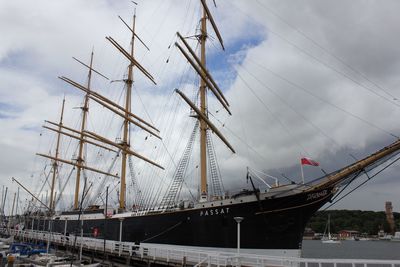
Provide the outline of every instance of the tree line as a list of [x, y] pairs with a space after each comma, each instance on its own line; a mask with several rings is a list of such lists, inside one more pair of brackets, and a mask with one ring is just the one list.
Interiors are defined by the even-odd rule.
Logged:
[[[328, 218], [328, 214], [330, 214], [330, 223], [331, 233], [337, 233], [341, 230], [355, 230], [361, 233], [366, 233], [369, 235], [376, 235], [379, 230], [383, 230], [387, 233], [391, 232], [390, 231], [390, 227], [386, 219], [386, 215], [384, 211], [376, 212], [372, 211], [350, 210], [328, 210], [324, 211], [318, 211], [310, 220], [306, 226], [310, 228], [314, 231], [318, 233], [323, 233], [327, 223]], [[400, 213], [396, 212], [393, 212], [396, 227], [397, 231], [400, 231]]]

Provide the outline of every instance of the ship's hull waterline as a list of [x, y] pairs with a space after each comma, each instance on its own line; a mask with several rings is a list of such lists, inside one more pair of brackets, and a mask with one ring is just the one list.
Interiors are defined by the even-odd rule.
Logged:
[[[306, 224], [312, 215], [322, 206], [332, 198], [334, 188], [326, 188], [283, 196], [267, 197], [261, 193], [258, 201], [254, 195], [233, 199], [226, 204], [226, 200], [220, 202], [216, 201], [207, 203], [196, 207], [175, 211], [143, 215], [139, 216], [118, 214], [111, 216], [105, 223], [104, 214], [86, 214], [82, 216], [84, 236], [103, 238], [105, 233], [106, 239], [140, 243], [151, 243], [190, 246], [210, 247], [233, 248], [237, 247], [237, 223], [233, 217], [243, 217], [244, 219], [241, 223], [241, 247], [251, 249], [297, 250], [301, 247], [302, 237]], [[53, 231], [63, 234], [80, 233], [80, 224], [76, 214], [70, 213], [55, 217], [52, 226]], [[48, 230], [49, 220], [39, 222], [36, 218], [33, 224], [34, 229], [43, 230]], [[254, 198], [253, 202], [245, 200], [250, 198]], [[32, 223], [26, 227], [32, 227]]]

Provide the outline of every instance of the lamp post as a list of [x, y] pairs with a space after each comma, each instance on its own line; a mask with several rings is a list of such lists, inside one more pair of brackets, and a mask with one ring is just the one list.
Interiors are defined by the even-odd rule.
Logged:
[[122, 243], [121, 245], [122, 239], [122, 232], [123, 222], [124, 218], [119, 218], [120, 224], [119, 240], [120, 244], [119, 242], [119, 256], [121, 255], [122, 251]]
[[245, 219], [242, 217], [234, 217], [234, 219], [237, 223], [237, 253], [239, 256], [240, 252], [240, 223]]
[[120, 223], [119, 232], [119, 241], [121, 244], [122, 240], [122, 232], [123, 222], [124, 218], [119, 218]]

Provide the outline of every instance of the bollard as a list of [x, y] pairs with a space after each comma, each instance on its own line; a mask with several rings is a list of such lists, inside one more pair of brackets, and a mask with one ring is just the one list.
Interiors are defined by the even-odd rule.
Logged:
[[10, 267], [14, 266], [15, 257], [13, 255], [9, 254], [7, 257], [7, 266]]
[[0, 255], [0, 267], [4, 267], [6, 262], [4, 261], [7, 260], [3, 258], [3, 254], [1, 252]]

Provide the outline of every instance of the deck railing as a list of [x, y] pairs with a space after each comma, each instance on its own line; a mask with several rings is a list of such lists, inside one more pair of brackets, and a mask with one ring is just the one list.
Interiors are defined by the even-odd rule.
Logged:
[[32, 239], [62, 245], [74, 246], [94, 251], [100, 252], [104, 252], [124, 257], [130, 257], [138, 259], [151, 260], [167, 264], [171, 262], [185, 264], [189, 266], [265, 266], [306, 267], [400, 267], [400, 260], [378, 260], [356, 259], [316, 259], [302, 258], [273, 256], [253, 254], [241, 254], [219, 251], [211, 251], [192, 249], [189, 247], [177, 247], [149, 244], [145, 244], [137, 245], [132, 242], [121, 242], [110, 240], [106, 240], [105, 245], [103, 239], [70, 235], [66, 236], [58, 233], [50, 233], [45, 231], [25, 230], [19, 230], [0, 228], [0, 232], [9, 234], [16, 237], [20, 240], [27, 241]]

